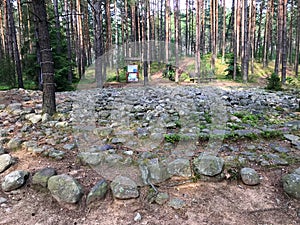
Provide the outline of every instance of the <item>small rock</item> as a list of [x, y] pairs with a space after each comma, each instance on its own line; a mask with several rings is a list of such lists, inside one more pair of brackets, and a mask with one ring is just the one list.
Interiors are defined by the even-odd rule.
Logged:
[[184, 200], [177, 198], [173, 198], [169, 201], [168, 205], [174, 209], [178, 210], [179, 209], [183, 209], [181, 208], [185, 207], [186, 204]]
[[57, 122], [55, 125], [56, 128], [64, 128], [68, 126], [68, 122], [64, 121], [62, 122]]
[[103, 153], [99, 152], [82, 152], [77, 155], [77, 159], [83, 164], [81, 165], [87, 165], [94, 166], [99, 165], [103, 160], [104, 162], [105, 155]]
[[187, 159], [177, 159], [168, 164], [168, 170], [169, 174], [184, 177], [191, 177], [192, 175], [190, 164], [190, 161]]
[[198, 157], [193, 160], [193, 164], [195, 168], [195, 172], [201, 175], [210, 176], [215, 176], [221, 173], [223, 169], [224, 164], [224, 160], [221, 158], [214, 156], [206, 154], [200, 154], [199, 157]]
[[129, 178], [122, 176], [118, 176], [112, 181], [111, 186], [111, 188], [113, 196], [118, 199], [129, 199], [136, 198], [139, 196], [139, 192], [137, 186], [135, 182]]
[[7, 199], [2, 197], [0, 197], [0, 204], [6, 203], [7, 201]]
[[8, 154], [2, 154], [4, 155], [0, 155], [0, 173], [4, 172], [6, 169], [10, 167], [13, 163], [14, 162], [12, 157]]
[[65, 154], [65, 152], [58, 150], [54, 149], [50, 149], [52, 150], [49, 150], [48, 156], [51, 158], [53, 158], [57, 160], [62, 160], [64, 158]]
[[293, 174], [295, 173], [286, 175], [282, 178], [284, 191], [289, 195], [292, 197], [299, 199], [300, 199], [300, 175], [298, 174]]
[[26, 171], [15, 171], [10, 173], [4, 177], [4, 180], [2, 184], [2, 190], [6, 192], [7, 192], [18, 189], [19, 188], [25, 184], [27, 178], [29, 177], [29, 173]]
[[60, 174], [62, 175], [58, 175], [50, 177], [48, 181], [48, 188], [50, 191], [52, 195], [58, 202], [69, 203], [77, 203], [81, 198], [83, 194], [83, 191], [81, 186], [74, 178], [70, 176], [65, 174]]
[[142, 217], [140, 213], [137, 213], [135, 217], [134, 216], [134, 221], [137, 222], [142, 220]]
[[76, 148], [76, 144], [74, 143], [70, 144], [65, 144], [63, 147], [64, 150], [69, 150], [67, 151], [74, 150]]
[[284, 134], [284, 136], [287, 140], [292, 142], [295, 141], [299, 141], [300, 139], [300, 137], [295, 135], [289, 134]]
[[44, 113], [42, 116], [42, 118], [41, 118], [43, 123], [44, 123], [48, 122], [51, 118], [51, 117], [48, 113]]
[[37, 172], [36, 172], [32, 178], [32, 184], [35, 186], [40, 186], [44, 188], [47, 188], [49, 178], [57, 174], [54, 168], [45, 168], [41, 170]]
[[254, 169], [250, 168], [242, 168], [240, 172], [243, 183], [247, 185], [258, 185], [260, 182], [260, 178], [258, 174]]
[[111, 142], [113, 144], [122, 144], [126, 143], [126, 139], [122, 138], [113, 138]]
[[169, 195], [166, 193], [158, 193], [155, 199], [155, 202], [160, 205], [161, 205], [165, 204], [168, 200], [169, 199]]
[[25, 119], [29, 120], [32, 124], [36, 124], [41, 121], [42, 121], [42, 116], [38, 114], [29, 114], [25, 116]]
[[270, 144], [271, 149], [279, 153], [286, 153], [290, 152], [290, 149], [286, 148], [287, 147], [278, 146], [274, 144]]
[[87, 205], [88, 205], [96, 201], [100, 200], [104, 198], [108, 190], [108, 185], [107, 183], [104, 179], [100, 181], [92, 188], [87, 197]]
[[7, 148], [10, 150], [17, 150], [22, 147], [21, 146], [22, 141], [18, 138], [12, 138], [7, 144]]

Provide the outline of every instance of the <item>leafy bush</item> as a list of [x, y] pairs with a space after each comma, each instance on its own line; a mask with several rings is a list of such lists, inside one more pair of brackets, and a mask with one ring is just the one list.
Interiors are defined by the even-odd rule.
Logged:
[[166, 68], [163, 73], [163, 77], [167, 78], [172, 81], [175, 81], [175, 75], [176, 71], [174, 67], [170, 64], [168, 64], [167, 63]]
[[279, 77], [276, 73], [272, 73], [271, 77], [269, 77], [267, 78], [268, 82], [268, 84], [266, 88], [266, 89], [271, 90], [278, 91], [282, 90], [282, 85]]

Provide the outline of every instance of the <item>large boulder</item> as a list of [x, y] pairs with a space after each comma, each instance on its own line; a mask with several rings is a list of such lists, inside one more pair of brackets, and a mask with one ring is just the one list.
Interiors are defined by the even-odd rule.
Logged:
[[211, 176], [209, 177], [215, 176], [221, 173], [223, 169], [224, 164], [224, 160], [222, 158], [207, 154], [203, 154], [203, 153], [193, 160], [193, 164], [195, 169], [195, 173], [196, 173], [200, 175]]
[[21, 171], [14, 171], [5, 176], [2, 185], [2, 190], [6, 192], [7, 192], [18, 189], [19, 188], [24, 185], [26, 181], [29, 176], [29, 172], [19, 170]]
[[14, 160], [13, 159], [9, 154], [2, 154], [4, 155], [0, 155], [0, 173], [4, 172], [4, 171], [12, 165]]
[[92, 188], [87, 197], [87, 201], [86, 199], [87, 205], [88, 205], [96, 201], [100, 200], [104, 198], [108, 190], [108, 184], [104, 179], [100, 181]]
[[285, 192], [292, 197], [299, 199], [300, 199], [300, 174], [294, 173], [286, 175], [282, 178], [283, 183], [283, 187]]
[[70, 176], [65, 174], [60, 174], [62, 175], [58, 175], [50, 177], [48, 181], [48, 188], [50, 191], [52, 195], [58, 202], [65, 203], [71, 203], [73, 204], [78, 202], [81, 198], [83, 194], [83, 191], [81, 186], [74, 178]]
[[111, 186], [111, 188], [113, 196], [118, 199], [128, 199], [137, 198], [139, 195], [139, 193], [137, 185], [134, 181], [127, 177], [122, 176], [118, 176], [112, 181]]
[[83, 165], [87, 165], [94, 166], [98, 165], [102, 162], [103, 162], [105, 157], [104, 153], [100, 152], [82, 152], [77, 155], [77, 157], [78, 161]]
[[258, 174], [254, 169], [250, 168], [242, 168], [240, 172], [241, 178], [244, 184], [249, 185], [258, 185], [260, 182], [260, 178]]

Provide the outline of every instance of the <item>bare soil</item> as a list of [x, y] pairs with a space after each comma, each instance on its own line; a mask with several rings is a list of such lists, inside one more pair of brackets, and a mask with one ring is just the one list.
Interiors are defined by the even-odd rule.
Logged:
[[[291, 224], [300, 224], [300, 201], [292, 199], [283, 192], [281, 180], [282, 176], [300, 165], [295, 165], [287, 167], [265, 168], [254, 165], [253, 166], [263, 178], [261, 184], [257, 186], [246, 186], [239, 180], [226, 180], [216, 183], [197, 181], [187, 181], [183, 182], [173, 179], [157, 187], [159, 191], [168, 193], [171, 198], [180, 198], [186, 202], [186, 206], [179, 210], [175, 210], [167, 204], [162, 205], [152, 204], [147, 201], [147, 196], [149, 192], [149, 187], [142, 188], [139, 199], [123, 201], [113, 199], [111, 193], [106, 194], [105, 199], [90, 207], [85, 206], [85, 196], [78, 205], [61, 205], [47, 192], [35, 190], [30, 184], [30, 178], [26, 185], [19, 190], [7, 193], [0, 191], [0, 197], [7, 198], [7, 202], [0, 205], [0, 224], [12, 225], [16, 224], [55, 225], [83, 224], [90, 225], [96, 224], [107, 225], [127, 225], [134, 224], [163, 225], [186, 224], [192, 225], [205, 224], [280, 224], [284, 225]], [[40, 169], [47, 167], [54, 167], [59, 174], [65, 173], [71, 175], [83, 185], [86, 196], [91, 187], [102, 177], [90, 168], [79, 165], [76, 161], [76, 152], [68, 152], [63, 160], [57, 161], [47, 158], [35, 156], [23, 150], [14, 152], [10, 154], [18, 159], [16, 164], [0, 175], [1, 179], [10, 172], [22, 169], [30, 171], [31, 175]], [[17, 102], [22, 100], [19, 96], [11, 95], [6, 92], [0, 92], [1, 103]], [[158, 84], [177, 85], [158, 77], [154, 81]], [[134, 219], [138, 212], [142, 218], [137, 223]], [[218, 84], [231, 86], [235, 84], [219, 82]], [[245, 143], [235, 143], [240, 146]]]

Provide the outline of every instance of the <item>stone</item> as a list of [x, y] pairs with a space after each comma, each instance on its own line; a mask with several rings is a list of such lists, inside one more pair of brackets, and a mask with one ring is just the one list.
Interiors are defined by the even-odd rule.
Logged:
[[299, 141], [300, 139], [300, 137], [295, 135], [289, 134], [284, 134], [284, 136], [287, 140], [291, 142], [295, 141]]
[[142, 217], [140, 213], [137, 213], [135, 217], [134, 216], [134, 221], [137, 222], [142, 220]]
[[147, 161], [144, 165], [140, 165], [140, 169], [142, 173], [142, 177], [145, 184], [149, 184], [149, 181], [154, 184], [162, 183], [163, 182], [170, 178], [170, 175], [167, 168], [163, 163], [159, 162], [158, 158], [154, 158], [154, 159], [147, 160]]
[[200, 154], [198, 157], [193, 160], [193, 162], [194, 168], [196, 173], [200, 175], [211, 176], [215, 176], [221, 173], [223, 169], [224, 164], [224, 160], [223, 159], [212, 155], [204, 154]]
[[242, 168], [240, 172], [241, 178], [244, 184], [254, 186], [254, 185], [258, 185], [260, 182], [260, 178], [258, 174], [254, 169], [250, 168]]
[[108, 190], [108, 184], [104, 179], [102, 180], [101, 180], [92, 188], [87, 197], [87, 201], [86, 199], [87, 205], [89, 205], [94, 202], [100, 200], [104, 198]]
[[32, 178], [32, 184], [37, 187], [47, 188], [48, 184], [48, 182], [49, 178], [57, 174], [55, 169], [53, 168], [45, 168], [35, 173]]
[[68, 122], [64, 121], [62, 122], [57, 122], [55, 125], [56, 128], [66, 128], [68, 126]]
[[290, 149], [286, 148], [287, 147], [278, 146], [274, 144], [270, 144], [270, 146], [272, 150], [277, 152], [280, 153], [286, 153], [290, 152]]
[[122, 144], [126, 143], [126, 139], [124, 138], [113, 138], [111, 141], [112, 144]]
[[2, 145], [0, 143], [0, 155], [7, 153], [6, 152]]
[[186, 177], [191, 177], [192, 175], [192, 173], [190, 165], [190, 161], [187, 159], [176, 159], [168, 164], [167, 169], [169, 174], [177, 176]]
[[282, 179], [283, 183], [283, 187], [285, 192], [292, 197], [299, 199], [300, 199], [300, 175], [298, 174], [293, 173], [291, 174], [284, 175]]
[[77, 155], [77, 159], [83, 164], [81, 165], [87, 165], [94, 166], [98, 165], [102, 162], [104, 161], [105, 157], [104, 153], [98, 152], [82, 152]]
[[6, 108], [6, 109], [8, 112], [12, 112], [16, 110], [20, 110], [22, 108], [22, 104], [20, 103], [11, 103], [13, 104], [9, 104]]
[[75, 143], [70, 143], [72, 144], [65, 144], [63, 147], [64, 150], [68, 150], [69, 151], [73, 150], [77, 147]]
[[155, 202], [160, 205], [161, 205], [165, 204], [168, 200], [169, 199], [169, 195], [166, 193], [158, 193], [155, 199]]
[[66, 153], [62, 151], [54, 149], [50, 149], [48, 153], [48, 156], [51, 158], [53, 158], [57, 160], [62, 160], [64, 157]]
[[2, 190], [6, 192], [12, 191], [17, 189], [24, 185], [26, 181], [29, 176], [29, 172], [20, 170], [18, 171], [14, 171], [10, 173], [4, 177], [4, 181], [2, 183]]
[[42, 122], [42, 115], [38, 114], [29, 114], [25, 116], [25, 119], [29, 120], [32, 124], [36, 124], [40, 122], [41, 120]]
[[173, 198], [169, 201], [168, 205], [174, 209], [178, 210], [184, 208], [186, 205], [185, 201], [181, 199], [177, 198]]
[[297, 174], [300, 175], [300, 167], [296, 169], [293, 171], [293, 174]]
[[139, 197], [139, 191], [137, 187], [137, 185], [134, 181], [127, 177], [121, 176], [117, 176], [112, 182], [110, 186], [111, 186], [112, 193], [115, 198], [124, 200], [126, 199], [130, 199]]
[[267, 159], [271, 162], [270, 163], [274, 165], [287, 166], [289, 165], [288, 161], [284, 160], [286, 159], [281, 158], [276, 154], [266, 154]]
[[7, 199], [2, 197], [0, 197], [0, 205], [7, 202]]
[[12, 138], [7, 144], [7, 148], [10, 150], [17, 150], [21, 148], [21, 145], [22, 141], [18, 138]]
[[48, 188], [52, 195], [58, 202], [74, 204], [80, 201], [80, 200], [83, 195], [83, 190], [81, 186], [74, 178], [70, 176], [65, 174], [60, 174], [62, 175], [58, 175], [50, 177], [48, 181]]
[[8, 154], [2, 154], [4, 155], [0, 155], [0, 173], [4, 172], [4, 171], [12, 165], [14, 161], [12, 157]]
[[50, 121], [51, 117], [48, 113], [44, 113], [41, 118], [43, 123], [45, 123], [49, 121]]

